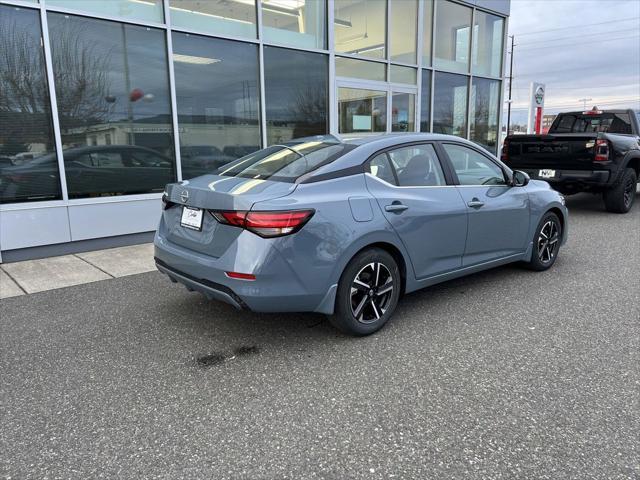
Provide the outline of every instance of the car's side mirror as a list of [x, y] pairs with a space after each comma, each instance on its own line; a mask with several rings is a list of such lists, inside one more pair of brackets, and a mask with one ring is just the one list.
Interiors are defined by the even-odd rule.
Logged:
[[527, 173], [520, 171], [515, 171], [513, 172], [512, 181], [512, 186], [521, 187], [525, 186], [529, 183], [530, 179], [529, 175]]

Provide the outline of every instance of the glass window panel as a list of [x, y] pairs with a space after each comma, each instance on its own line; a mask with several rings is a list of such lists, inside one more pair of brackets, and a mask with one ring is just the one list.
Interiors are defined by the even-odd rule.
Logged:
[[123, 18], [164, 23], [163, 14], [162, 0], [105, 0], [101, 1], [95, 0], [47, 0], [47, 6], [53, 6], [67, 8], [82, 11], [100, 16], [101, 15], [123, 17]]
[[503, 18], [481, 11], [476, 11], [474, 23], [474, 38], [472, 56], [473, 71], [477, 74], [497, 77], [501, 76], [503, 35], [503, 28], [504, 22]]
[[468, 72], [469, 66], [470, 32], [472, 9], [449, 1], [439, 0], [437, 4], [435, 21], [436, 37], [434, 67], [457, 72]]
[[291, 139], [328, 133], [328, 55], [264, 46], [264, 70], [267, 137], [269, 145]]
[[155, 192], [161, 192], [166, 184], [175, 180], [175, 169], [165, 35], [163, 30], [108, 21], [66, 15], [50, 12], [48, 16], [54, 76], [69, 198], [103, 196]]
[[369, 163], [369, 171], [372, 175], [385, 181], [393, 185], [397, 185], [394, 172], [389, 161], [388, 155], [385, 153], [381, 153], [383, 154], [378, 155], [373, 159]]
[[326, 23], [325, 0], [262, 0], [263, 36], [265, 41], [292, 45], [303, 48], [317, 48], [322, 49], [326, 48], [326, 40], [325, 27]]
[[414, 68], [395, 65], [390, 65], [390, 81], [394, 83], [402, 83], [407, 84], [416, 85], [417, 81], [417, 70]]
[[336, 67], [336, 76], [357, 78], [378, 81], [386, 81], [386, 63], [380, 63], [340, 57], [335, 57]]
[[390, 57], [393, 61], [416, 64], [417, 40], [417, 27], [418, 5], [417, 0], [391, 1], [389, 41]]
[[61, 199], [61, 193], [57, 157], [55, 151], [47, 78], [41, 41], [41, 30], [38, 10], [0, 5], [0, 101], [0, 203]]
[[433, 145], [425, 144], [396, 149], [388, 153], [392, 164], [397, 174], [398, 180], [400, 186], [439, 186], [446, 185], [446, 181], [439, 161]]
[[387, 7], [386, 0], [334, 0], [334, 39], [336, 52], [355, 54], [372, 58], [386, 58], [386, 48], [385, 44], [386, 32], [386, 15]]
[[181, 27], [193, 30], [212, 33], [219, 35], [227, 35], [248, 38], [257, 38], [257, 15], [255, 0], [169, 0], [170, 10], [170, 20], [173, 27]]
[[394, 132], [415, 132], [415, 95], [408, 93], [392, 93], [392, 121], [391, 130]]
[[386, 132], [387, 108], [387, 96], [386, 92], [382, 91], [348, 88], [338, 88], [338, 99], [339, 133], [353, 133]]
[[475, 77], [472, 82], [470, 112], [470, 139], [484, 147], [493, 154], [497, 154], [498, 133], [499, 135], [498, 119], [501, 82], [496, 80], [492, 80]]
[[506, 180], [503, 171], [498, 165], [483, 155], [465, 146], [445, 143], [443, 146], [449, 157], [461, 185], [506, 185]]
[[423, 66], [431, 66], [432, 34], [433, 10], [434, 0], [424, 0], [423, 15], [422, 19], [423, 25], [422, 52], [422, 58]]
[[430, 132], [430, 113], [431, 91], [431, 72], [428, 70], [422, 70], [421, 87], [421, 102], [420, 125], [420, 131], [425, 132]]
[[261, 145], [259, 122], [259, 92], [258, 47], [252, 44], [174, 32], [172, 36], [173, 42], [173, 55], [180, 142], [181, 163], [183, 178], [190, 178], [211, 172], [222, 165], [259, 149]]
[[440, 72], [435, 72], [433, 119], [433, 129], [434, 133], [450, 134], [466, 138], [467, 120], [467, 107], [468, 77], [461, 75], [452, 74]]

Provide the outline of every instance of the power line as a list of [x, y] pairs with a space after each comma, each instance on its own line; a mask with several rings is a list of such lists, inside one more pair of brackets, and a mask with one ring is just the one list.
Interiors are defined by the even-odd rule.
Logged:
[[631, 17], [631, 18], [612, 20], [608, 21], [589, 24], [582, 24], [570, 26], [566, 26], [557, 28], [542, 30], [519, 33], [518, 31], [517, 35], [520, 36], [529, 35], [554, 31], [560, 31], [569, 29], [574, 28], [582, 28], [592, 26], [614, 23], [622, 22], [626, 22], [640, 19], [640, 17]]
[[577, 42], [548, 46], [530, 47], [526, 47], [522, 49], [526, 51], [540, 49], [558, 48], [577, 45], [582, 45], [592, 43], [598, 43], [610, 41], [620, 40], [630, 38], [637, 37], [640, 33], [637, 34], [620, 37], [605, 39]]
[[[561, 37], [533, 42], [518, 43], [518, 46], [532, 45], [536, 45], [542, 43], [546, 43], [558, 41], [558, 40], [575, 39], [576, 37], [574, 34], [573, 36]], [[601, 35], [618, 34], [622, 32], [631, 31], [639, 32], [637, 31], [640, 30], [636, 27], [632, 28], [606, 31], [604, 32], [589, 33], [589, 38], [594, 36]]]

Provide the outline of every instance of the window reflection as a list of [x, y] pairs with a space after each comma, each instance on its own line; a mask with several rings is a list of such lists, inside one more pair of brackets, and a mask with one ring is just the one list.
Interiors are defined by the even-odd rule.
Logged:
[[54, 13], [49, 13], [48, 17], [54, 74], [69, 198], [154, 192], [162, 191], [165, 184], [175, 179], [174, 170], [172, 129], [164, 32], [150, 28]]
[[417, 0], [403, 0], [399, 1], [391, 2], [389, 42], [390, 54], [391, 60], [406, 63], [416, 63], [417, 39], [417, 26], [418, 4]]
[[265, 106], [266, 110], [267, 138], [270, 145], [291, 139], [328, 133], [328, 55], [271, 47], [264, 47]]
[[59, 169], [55, 152], [48, 88], [41, 42], [39, 11], [0, 5], [0, 101], [0, 203], [61, 199], [61, 192], [59, 178]]
[[421, 99], [420, 122], [420, 132], [430, 132], [430, 112], [431, 90], [431, 72], [428, 70], [422, 70], [421, 83]]
[[466, 138], [467, 120], [467, 107], [468, 77], [461, 75], [452, 74], [440, 72], [435, 72], [433, 119], [433, 129], [434, 133], [450, 134]]
[[326, 48], [325, 36], [325, 0], [261, 0], [263, 25], [263, 35], [265, 40], [270, 42], [294, 45], [301, 48], [317, 48], [322, 49]]
[[162, 0], [106, 0], [102, 1], [94, 0], [47, 0], [47, 6], [54, 6], [67, 8], [86, 12], [98, 15], [103, 15], [121, 17], [133, 19], [163, 23], [163, 15]]
[[472, 83], [470, 110], [471, 126], [471, 140], [481, 145], [494, 154], [497, 153], [498, 120], [500, 89], [501, 82], [496, 80], [492, 80], [475, 77]]
[[359, 55], [372, 58], [386, 58], [386, 15], [387, 5], [385, 0], [334, 0], [334, 34], [335, 50], [339, 52]]
[[394, 132], [411, 132], [415, 131], [415, 95], [407, 93], [392, 93], [392, 119], [391, 130]]
[[347, 88], [338, 88], [338, 97], [339, 133], [348, 133], [385, 132], [387, 119], [387, 93], [382, 91]]
[[255, 0], [169, 0], [170, 10], [170, 22], [173, 27], [181, 27], [193, 30], [212, 33], [219, 35], [227, 35], [248, 38], [257, 38], [256, 19], [257, 15], [256, 10]]
[[435, 22], [436, 34], [434, 67], [457, 72], [469, 72], [470, 32], [472, 9], [449, 1], [440, 0], [437, 5]]
[[173, 56], [180, 141], [181, 164], [183, 178], [190, 178], [211, 172], [222, 165], [259, 149], [261, 145], [259, 123], [259, 99], [258, 46], [251, 44], [173, 32]]
[[497, 77], [501, 76], [503, 35], [503, 28], [504, 20], [500, 17], [481, 11], [476, 11], [474, 23], [474, 42], [472, 55], [473, 65], [473, 71], [477, 74]]
[[422, 52], [422, 58], [423, 66], [431, 66], [432, 33], [433, 11], [434, 0], [424, 0], [423, 15], [422, 21], [423, 25]]
[[386, 64], [377, 62], [360, 60], [349, 58], [335, 57], [335, 66], [336, 76], [343, 77], [349, 77], [386, 82]]

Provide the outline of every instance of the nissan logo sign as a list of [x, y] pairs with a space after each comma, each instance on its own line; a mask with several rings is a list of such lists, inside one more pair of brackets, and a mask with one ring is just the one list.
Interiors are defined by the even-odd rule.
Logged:
[[183, 190], [180, 194], [180, 198], [183, 203], [185, 203], [188, 201], [189, 197], [189, 193], [187, 190]]
[[538, 86], [535, 92], [534, 97], [535, 101], [537, 105], [542, 105], [544, 98], [544, 89], [542, 86]]

